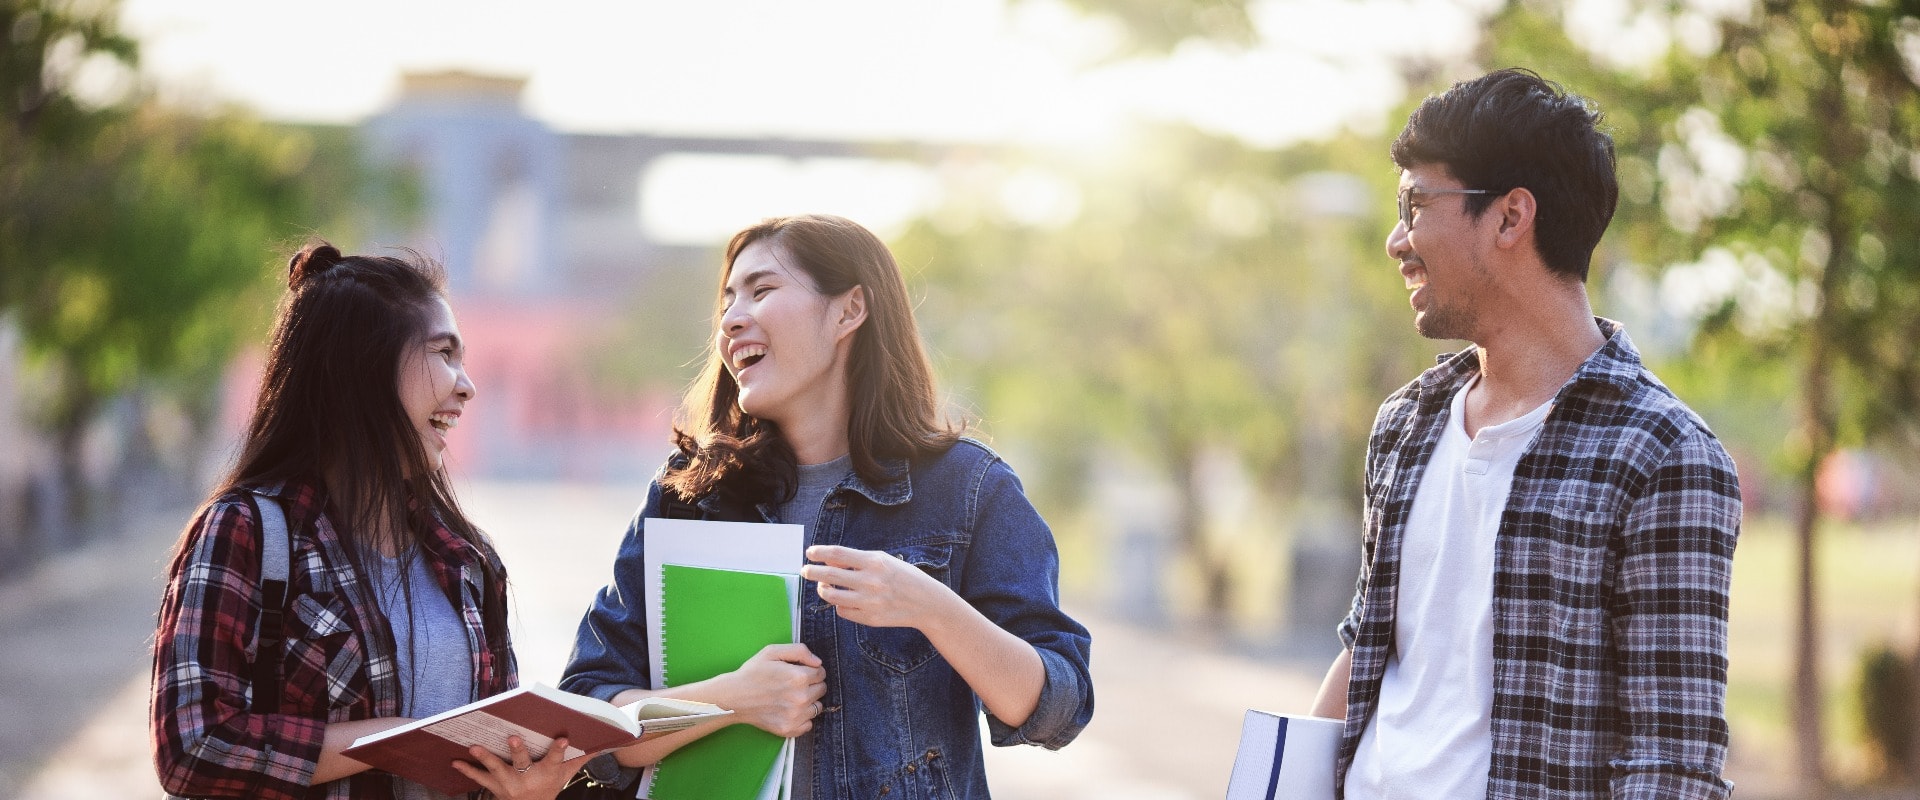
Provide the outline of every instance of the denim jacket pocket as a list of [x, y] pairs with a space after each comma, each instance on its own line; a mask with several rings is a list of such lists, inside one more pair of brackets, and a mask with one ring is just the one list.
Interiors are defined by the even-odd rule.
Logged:
[[[354, 689], [354, 676], [365, 667], [366, 657], [360, 637], [356, 635], [344, 600], [330, 593], [298, 595], [292, 609], [294, 624], [287, 637], [287, 658], [289, 667], [298, 662], [309, 675], [324, 676], [324, 692], [331, 707], [350, 706], [360, 701], [362, 694]], [[297, 673], [289, 668], [284, 674], [292, 678]]]
[[946, 760], [938, 749], [929, 749], [925, 753], [919, 754], [894, 773], [879, 789], [879, 795], [888, 800], [958, 800], [947, 774]]
[[[875, 663], [898, 672], [911, 672], [931, 660], [937, 653], [928, 639], [919, 630], [909, 627], [877, 627], [855, 624], [857, 642], [864, 656]], [[923, 544], [885, 548], [887, 552], [918, 568], [943, 584], [952, 587], [950, 569], [954, 544]]]

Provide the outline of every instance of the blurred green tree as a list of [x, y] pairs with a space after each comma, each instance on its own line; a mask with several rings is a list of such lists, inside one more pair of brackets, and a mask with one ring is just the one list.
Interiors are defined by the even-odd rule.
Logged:
[[947, 203], [895, 241], [902, 263], [928, 286], [925, 327], [949, 381], [1000, 431], [1034, 447], [1043, 462], [1041, 485], [1051, 492], [1082, 492], [1095, 460], [1130, 457], [1156, 468], [1172, 491], [1169, 526], [1181, 555], [1199, 578], [1202, 620], [1217, 628], [1229, 621], [1241, 556], [1208, 516], [1210, 457], [1225, 455], [1286, 501], [1341, 505], [1330, 498], [1357, 495], [1360, 454], [1375, 399], [1396, 385], [1419, 359], [1393, 270], [1356, 271], [1356, 265], [1386, 259], [1374, 255], [1390, 203], [1384, 159], [1348, 142], [1267, 151], [1179, 126], [1160, 126], [1102, 156], [1035, 153], [952, 177]]
[[9, 38], [0, 58], [0, 157], [0, 316], [19, 327], [28, 364], [47, 381], [39, 420], [55, 437], [65, 508], [40, 510], [42, 531], [69, 536], [85, 529], [90, 504], [81, 451], [83, 433], [107, 400], [137, 387], [168, 392], [180, 398], [202, 423], [210, 420], [214, 390], [242, 335], [256, 335], [267, 316], [281, 243], [327, 225], [337, 237], [350, 209], [369, 197], [369, 178], [347, 134], [269, 126], [234, 111], [187, 113], [154, 101], [138, 86], [135, 45], [116, 31], [116, 4], [23, 0], [0, 5], [0, 34]]

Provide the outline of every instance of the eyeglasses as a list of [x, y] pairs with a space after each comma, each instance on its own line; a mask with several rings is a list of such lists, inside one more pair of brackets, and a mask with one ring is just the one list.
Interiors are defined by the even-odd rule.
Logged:
[[1492, 190], [1478, 189], [1421, 189], [1410, 186], [1401, 189], [1398, 195], [1398, 211], [1400, 221], [1408, 231], [1412, 231], [1414, 221], [1412, 199], [1415, 194], [1429, 195], [1436, 194], [1459, 194], [1463, 195], [1478, 194], [1492, 194]]

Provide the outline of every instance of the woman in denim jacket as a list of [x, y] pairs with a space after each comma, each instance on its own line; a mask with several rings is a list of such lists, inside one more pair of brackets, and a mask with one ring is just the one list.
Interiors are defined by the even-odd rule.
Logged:
[[[714, 342], [706, 370], [689, 395], [675, 439], [677, 448], [625, 534], [613, 577], [582, 621], [562, 688], [623, 704], [653, 694], [640, 593], [642, 528], [648, 516], [801, 523], [808, 545], [803, 569], [801, 644], [769, 646], [732, 673], [672, 689], [673, 696], [708, 701], [736, 711], [731, 720], [797, 739], [794, 792], [796, 800], [843, 798], [987, 798], [978, 722], [983, 705], [994, 745], [1037, 744], [1054, 750], [1070, 742], [1092, 717], [1088, 631], [1058, 608], [1056, 551], [1048, 528], [1024, 495], [1017, 477], [990, 449], [945, 425], [898, 267], [882, 242], [852, 221], [827, 215], [768, 219], [735, 235], [727, 248]], [[624, 767], [644, 766], [718, 727], [707, 726], [637, 745], [616, 754]]]

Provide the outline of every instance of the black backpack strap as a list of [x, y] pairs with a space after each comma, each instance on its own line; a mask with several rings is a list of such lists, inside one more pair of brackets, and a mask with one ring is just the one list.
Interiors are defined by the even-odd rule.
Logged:
[[252, 684], [251, 710], [256, 713], [273, 713], [278, 710], [280, 683], [278, 668], [284, 648], [284, 615], [288, 598], [288, 579], [290, 572], [290, 535], [284, 512], [277, 498], [256, 492], [253, 501], [261, 527], [262, 555], [262, 609]]
[[[662, 507], [660, 510], [662, 518], [696, 520], [703, 519], [705, 515], [695, 502], [684, 498], [675, 490], [661, 486]], [[669, 457], [667, 468], [669, 472], [685, 469], [690, 465], [691, 457], [683, 452], [677, 452]]]
[[662, 514], [664, 518], [673, 519], [697, 520], [703, 518], [703, 512], [698, 506], [681, 498], [678, 493], [669, 489], [662, 492]]

